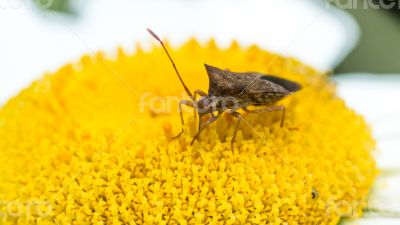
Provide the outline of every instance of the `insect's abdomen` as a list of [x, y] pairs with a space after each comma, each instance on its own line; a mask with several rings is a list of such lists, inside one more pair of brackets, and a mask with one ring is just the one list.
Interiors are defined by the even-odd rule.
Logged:
[[220, 97], [214, 96], [213, 100], [216, 104], [216, 108], [223, 111], [229, 109], [234, 109], [241, 108], [249, 106], [264, 106], [271, 105], [285, 97], [285, 94], [281, 93], [256, 93], [251, 94], [247, 94], [234, 97], [235, 96], [228, 96]]
[[275, 93], [273, 92], [270, 92], [266, 93], [261, 93], [247, 94], [242, 96], [239, 99], [240, 104], [244, 106], [254, 105], [257, 106], [267, 105], [271, 105], [280, 100], [286, 96], [284, 93], [278, 93], [280, 92]]

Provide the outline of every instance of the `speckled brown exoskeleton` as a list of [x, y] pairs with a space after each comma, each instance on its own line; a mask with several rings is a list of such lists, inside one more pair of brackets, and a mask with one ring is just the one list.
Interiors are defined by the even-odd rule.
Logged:
[[[179, 138], [183, 132], [184, 121], [182, 111], [182, 105], [186, 105], [195, 109], [199, 117], [199, 123], [198, 130], [192, 140], [191, 145], [197, 140], [204, 129], [218, 119], [225, 112], [236, 118], [237, 122], [235, 128], [231, 141], [231, 148], [234, 149], [234, 143], [242, 116], [237, 110], [241, 109], [249, 113], [264, 112], [281, 111], [282, 115], [280, 125], [283, 126], [285, 114], [285, 106], [275, 106], [274, 104], [283, 98], [301, 89], [301, 87], [298, 83], [274, 76], [266, 75], [260, 73], [252, 72], [238, 73], [220, 69], [216, 67], [205, 64], [205, 68], [209, 78], [209, 87], [208, 94], [200, 90], [195, 90], [192, 94], [184, 82], [175, 64], [161, 39], [151, 30], [147, 29], [150, 34], [159, 42], [165, 51], [180, 81], [191, 100], [181, 100], [179, 103], [179, 109], [182, 126], [181, 132], [173, 138]], [[249, 106], [264, 106], [264, 108], [253, 110], [248, 109]], [[206, 115], [211, 115], [205, 122], [202, 118]], [[196, 96], [200, 96], [199, 100]]]

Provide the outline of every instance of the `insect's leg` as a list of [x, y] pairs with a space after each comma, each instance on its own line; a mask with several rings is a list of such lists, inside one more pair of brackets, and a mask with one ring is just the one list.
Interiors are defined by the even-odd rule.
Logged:
[[196, 139], [198, 139], [202, 131], [208, 126], [212, 123], [216, 121], [221, 115], [221, 113], [218, 113], [216, 116], [212, 114], [212, 117], [207, 120], [203, 125], [201, 122], [201, 118], [199, 118], [200, 122], [199, 120], [199, 129], [195, 136], [193, 138], [191, 144], [192, 145]]
[[[205, 97], [203, 96], [208, 96], [206, 95], [208, 94], [203, 91], [198, 89], [194, 91], [193, 101], [196, 103], [195, 107], [197, 107], [197, 99], [196, 101], [197, 95]], [[197, 117], [196, 109], [198, 108], [195, 108], [194, 113], [194, 118], [198, 118]]]
[[233, 152], [234, 150], [234, 144], [237, 134], [238, 129], [241, 122], [242, 118], [241, 114], [235, 111], [229, 111], [228, 113], [234, 117], [238, 119], [235, 127], [234, 133], [232, 137], [231, 144], [231, 148]]
[[185, 105], [190, 107], [194, 107], [193, 102], [186, 100], [181, 100], [179, 103], [179, 109], [181, 121], [182, 127], [182, 129], [180, 133], [172, 138], [173, 139], [179, 138], [182, 134], [184, 131], [183, 126], [184, 128], [184, 121], [183, 116], [182, 105]]
[[[205, 115], [201, 115], [199, 119], [198, 128], [198, 130], [201, 130], [203, 126], [202, 122], [203, 124], [203, 120], [200, 118]], [[212, 118], [217, 117], [212, 113], [210, 113], [211, 117]], [[207, 124], [207, 121], [206, 122]]]
[[208, 95], [208, 94], [201, 90], [195, 90], [194, 93], [194, 99], [196, 99], [197, 95], [202, 96], [203, 96], [203, 97]]
[[248, 110], [245, 106], [243, 109], [245, 112], [252, 113], [268, 112], [281, 111], [282, 113], [281, 117], [281, 121], [280, 126], [283, 127], [284, 123], [285, 116], [286, 110], [287, 109], [283, 106], [271, 106], [266, 108], [255, 110]]

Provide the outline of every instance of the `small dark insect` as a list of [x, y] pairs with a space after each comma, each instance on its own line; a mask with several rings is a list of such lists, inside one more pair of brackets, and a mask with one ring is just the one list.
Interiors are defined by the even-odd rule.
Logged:
[[312, 196], [312, 199], [315, 199], [319, 197], [319, 192], [314, 188], [312, 188], [312, 194], [311, 192]]
[[[200, 90], [195, 90], [193, 95], [183, 81], [174, 62], [161, 39], [151, 30], [146, 30], [161, 44], [173, 66], [176, 73], [186, 92], [191, 100], [181, 100], [179, 103], [179, 108], [182, 126], [181, 132], [173, 138], [178, 138], [183, 132], [183, 127], [184, 123], [182, 111], [182, 104], [193, 108], [197, 111], [199, 118], [199, 124], [198, 131], [193, 138], [191, 145], [197, 139], [205, 128], [215, 121], [225, 112], [238, 119], [235, 128], [231, 143], [232, 151], [234, 148], [234, 143], [239, 125], [242, 119], [242, 115], [237, 110], [241, 109], [249, 113], [281, 111], [282, 115], [280, 125], [283, 126], [284, 122], [285, 110], [285, 106], [274, 106], [272, 105], [285, 97], [301, 89], [301, 87], [298, 83], [274, 76], [266, 75], [254, 72], [240, 73], [232, 72], [228, 70], [224, 70], [205, 64], [205, 68], [209, 78], [209, 87], [208, 94]], [[265, 108], [250, 111], [246, 108], [249, 106], [265, 106]], [[207, 114], [212, 116], [204, 122], [202, 118]], [[197, 95], [202, 96], [197, 100]]]

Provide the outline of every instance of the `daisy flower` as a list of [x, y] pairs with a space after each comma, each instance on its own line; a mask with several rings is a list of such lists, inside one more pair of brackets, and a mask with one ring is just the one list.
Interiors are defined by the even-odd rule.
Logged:
[[341, 219], [361, 216], [373, 183], [378, 173], [373, 154], [375, 143], [368, 126], [362, 117], [346, 106], [345, 102], [337, 96], [335, 86], [326, 75], [292, 58], [283, 57], [260, 49], [256, 46], [244, 48], [233, 42], [228, 49], [220, 49], [212, 39], [204, 46], [193, 39], [181, 47], [171, 51], [183, 77], [191, 90], [198, 89], [207, 90], [208, 80], [203, 63], [238, 71], [257, 71], [282, 77], [300, 83], [304, 88], [280, 102], [287, 110], [284, 127], [279, 126], [280, 113], [244, 114], [233, 152], [230, 146], [236, 120], [226, 115], [206, 129], [198, 141], [190, 145], [191, 140], [197, 129], [196, 120], [191, 110], [184, 111], [185, 131], [179, 139], [171, 139], [181, 128], [177, 104], [180, 99], [187, 97], [162, 49], [156, 46], [150, 51], [137, 50], [132, 56], [119, 49], [117, 58], [109, 57], [100, 52], [95, 55], [85, 55], [77, 62], [68, 64], [36, 81], [7, 102], [0, 110], [0, 210], [2, 224], [260, 224], [337, 224]]

